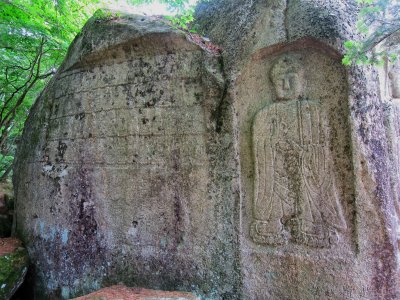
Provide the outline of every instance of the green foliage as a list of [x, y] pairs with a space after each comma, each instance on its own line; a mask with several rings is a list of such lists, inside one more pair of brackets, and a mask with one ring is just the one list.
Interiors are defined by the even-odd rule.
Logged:
[[148, 4], [156, 2], [163, 4], [166, 4], [171, 12], [173, 12], [177, 14], [183, 14], [190, 7], [189, 0], [157, 0], [159, 1], [151, 0], [127, 0], [128, 3], [132, 5]]
[[193, 21], [194, 7], [195, 6], [190, 4], [189, 0], [161, 0], [157, 1], [151, 0], [128, 0], [128, 3], [131, 3], [133, 5], [145, 4], [149, 4], [155, 2], [159, 2], [159, 3], [167, 5], [168, 9], [175, 15], [171, 16], [165, 16], [165, 18], [171, 22], [175, 27], [185, 30], [190, 30], [190, 25]]
[[94, 13], [93, 18], [95, 18], [97, 20], [107, 21], [115, 19], [120, 17], [121, 15], [122, 14], [118, 12], [114, 12], [107, 10], [99, 9]]
[[10, 164], [12, 164], [14, 157], [10, 155], [4, 155], [0, 153], [0, 169], [1, 171], [0, 176], [2, 176], [7, 169]]
[[363, 38], [356, 41], [349, 41], [345, 43], [346, 53], [342, 64], [349, 65], [353, 62], [357, 64], [381, 64], [386, 60], [392, 61], [396, 60], [399, 53], [400, 31], [400, 4], [398, 0], [357, 0], [361, 7], [359, 14], [359, 19], [357, 23], [357, 27]]
[[0, 0], [0, 83], [0, 176], [9, 174], [10, 167], [15, 150], [15, 141], [20, 135], [29, 110], [37, 96], [54, 73], [61, 63], [72, 40], [96, 8], [97, 0], [56, 0], [52, 1], [44, 0]]
[[175, 1], [167, 0], [163, 0], [160, 2], [167, 4], [172, 11], [175, 11], [179, 13], [179, 12], [183, 12], [187, 9], [189, 5], [189, 1], [187, 0], [173, 0]]
[[190, 29], [190, 24], [193, 22], [194, 18], [193, 16], [194, 12], [194, 8], [189, 8], [179, 14], [178, 14], [174, 16], [166, 16], [167, 21], [168, 20], [178, 28], [180, 28], [185, 30], [189, 30], [194, 33], [194, 29]]

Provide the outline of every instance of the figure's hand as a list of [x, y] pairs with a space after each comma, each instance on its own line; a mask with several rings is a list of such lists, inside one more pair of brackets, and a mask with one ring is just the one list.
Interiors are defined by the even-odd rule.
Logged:
[[279, 141], [275, 142], [274, 146], [275, 146], [274, 148], [278, 150], [280, 152], [286, 152], [291, 149], [290, 145], [287, 141], [281, 140], [277, 140]]

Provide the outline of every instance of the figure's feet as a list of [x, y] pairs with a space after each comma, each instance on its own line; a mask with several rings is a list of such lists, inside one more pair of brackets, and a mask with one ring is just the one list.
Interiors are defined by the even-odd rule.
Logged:
[[306, 245], [315, 248], [329, 248], [333, 245], [337, 243], [338, 239], [338, 235], [336, 230], [329, 228], [323, 224], [319, 223], [315, 223], [309, 222], [299, 219], [291, 219], [290, 222], [290, 228], [292, 228], [292, 239], [294, 243]]
[[265, 244], [274, 246], [277, 245], [282, 245], [287, 243], [290, 238], [290, 233], [284, 229], [280, 222], [278, 229], [276, 225], [271, 223], [273, 222], [256, 220], [252, 223], [250, 231], [250, 236], [252, 237], [253, 241], [259, 244]]

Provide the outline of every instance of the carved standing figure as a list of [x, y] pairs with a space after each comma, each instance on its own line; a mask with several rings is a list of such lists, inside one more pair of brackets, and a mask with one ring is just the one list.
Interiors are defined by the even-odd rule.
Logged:
[[328, 247], [338, 239], [338, 231], [344, 230], [346, 226], [334, 181], [332, 157], [328, 143], [328, 135], [329, 129], [319, 101], [303, 99], [304, 70], [299, 61], [290, 56], [285, 56], [278, 59], [272, 67], [270, 76], [276, 92], [276, 101], [262, 109], [255, 117], [253, 125], [253, 147], [255, 172], [253, 214], [254, 220], [251, 226], [251, 235], [254, 241], [261, 244], [278, 245], [283, 244], [289, 241], [314, 247]]

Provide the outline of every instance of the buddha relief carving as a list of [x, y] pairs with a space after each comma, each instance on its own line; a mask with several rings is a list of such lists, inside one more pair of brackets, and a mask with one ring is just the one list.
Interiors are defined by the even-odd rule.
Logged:
[[253, 123], [252, 139], [255, 169], [253, 212], [253, 221], [251, 225], [250, 234], [255, 243], [273, 245], [282, 245], [289, 242], [320, 248], [329, 247], [338, 241], [340, 232], [347, 228], [335, 185], [332, 157], [328, 143], [329, 128], [318, 100], [304, 99], [304, 69], [298, 60], [290, 56], [283, 56], [276, 61], [270, 72], [270, 78], [275, 89], [276, 97], [275, 101], [258, 112]]

